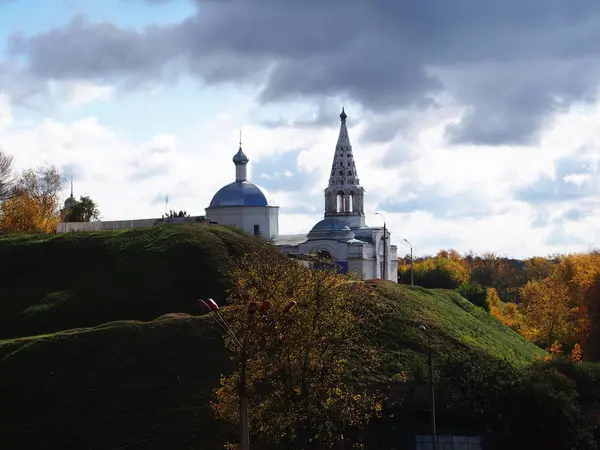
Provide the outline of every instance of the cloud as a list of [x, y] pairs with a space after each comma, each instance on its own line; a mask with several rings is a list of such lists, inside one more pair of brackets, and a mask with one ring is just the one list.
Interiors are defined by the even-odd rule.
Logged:
[[[595, 100], [598, 82], [600, 48], [594, 44], [600, 37], [600, 4], [592, 0], [565, 3], [561, 0], [510, 0], [490, 4], [466, 0], [442, 3], [435, 1], [351, 0], [326, 6], [314, 0], [292, 3], [273, 0], [234, 0], [217, 2], [196, 0], [198, 12], [177, 24], [149, 26], [140, 31], [105, 22], [93, 22], [79, 15], [63, 26], [30, 36], [14, 35], [9, 44], [10, 65], [22, 59], [25, 66], [17, 65], [33, 80], [54, 78], [109, 83], [128, 89], [176, 80], [184, 74], [191, 74], [209, 84], [244, 83], [262, 88], [257, 98], [264, 103], [334, 97], [357, 101], [367, 111], [381, 113], [436, 103], [444, 96], [466, 109], [464, 115], [446, 131], [451, 142], [493, 145], [531, 143], [538, 138], [544, 118], [565, 110], [575, 102]], [[20, 97], [30, 90], [21, 86]]]

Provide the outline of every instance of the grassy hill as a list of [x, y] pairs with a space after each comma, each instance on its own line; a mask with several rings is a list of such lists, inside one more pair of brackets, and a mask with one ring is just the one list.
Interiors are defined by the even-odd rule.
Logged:
[[[121, 232], [22, 237], [0, 236], [0, 331], [6, 339], [0, 342], [0, 388], [3, 401], [0, 407], [0, 448], [16, 448], [14, 442], [27, 442], [27, 448], [219, 449], [226, 437], [237, 431], [214, 421], [208, 402], [222, 375], [231, 371], [232, 364], [224, 350], [220, 331], [207, 316], [194, 317], [185, 313], [198, 314], [194, 300], [199, 293], [222, 301], [228, 284], [227, 271], [233, 263], [231, 257], [244, 251], [253, 239], [226, 228], [173, 226]], [[543, 352], [453, 292], [413, 288], [389, 282], [371, 282], [377, 294], [374, 308], [381, 312], [375, 324], [385, 363], [381, 375], [384, 380], [403, 370], [420, 379], [426, 372], [425, 339], [418, 326], [423, 323], [431, 332], [433, 352], [438, 356], [469, 351], [504, 358], [516, 365], [524, 364]]]
[[232, 263], [232, 256], [242, 253], [252, 238], [230, 227], [189, 225], [174, 225], [115, 232], [74, 233], [55, 235], [0, 235], [0, 339], [54, 332], [71, 328], [92, 326], [111, 321], [124, 319], [151, 320], [161, 315], [175, 311], [195, 314], [197, 310], [196, 299], [198, 295], [212, 297], [219, 302], [223, 301], [228, 281], [227, 273]]

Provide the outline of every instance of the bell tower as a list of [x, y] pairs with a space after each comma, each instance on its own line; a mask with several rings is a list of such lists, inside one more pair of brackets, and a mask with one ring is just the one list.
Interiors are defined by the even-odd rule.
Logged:
[[343, 107], [340, 115], [341, 123], [330, 175], [328, 186], [325, 190], [325, 217], [334, 217], [343, 222], [351, 228], [357, 228], [365, 226], [364, 204], [363, 205], [364, 189], [360, 186], [346, 123], [347, 115]]

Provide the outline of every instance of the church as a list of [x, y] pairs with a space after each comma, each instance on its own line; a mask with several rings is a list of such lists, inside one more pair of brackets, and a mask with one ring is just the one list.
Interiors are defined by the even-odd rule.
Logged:
[[[247, 179], [247, 167], [249, 159], [240, 146], [233, 158], [235, 169], [235, 180], [218, 190], [205, 210], [207, 215], [181, 218], [166, 219], [168, 223], [186, 223], [191, 222], [233, 225], [253, 235], [263, 236], [291, 257], [300, 258], [309, 255], [317, 255], [334, 262], [342, 273], [355, 272], [362, 279], [386, 279], [397, 282], [397, 247], [390, 244], [390, 234], [386, 227], [369, 227], [366, 223], [364, 209], [364, 189], [360, 184], [346, 123], [347, 115], [342, 108], [339, 134], [334, 154], [328, 185], [324, 191], [324, 216], [307, 234], [291, 235], [279, 235], [279, 207], [270, 204], [262, 190]], [[150, 227], [164, 222], [162, 218], [124, 220], [78, 223], [58, 223], [57, 232], [109, 230]], [[71, 185], [71, 196], [66, 200], [62, 215], [68, 212], [75, 202]]]
[[215, 194], [206, 210], [206, 216], [210, 222], [234, 225], [254, 235], [260, 235], [270, 240], [285, 253], [291, 256], [314, 254], [335, 261], [342, 273], [355, 272], [361, 279], [371, 279], [376, 278], [397, 281], [397, 247], [390, 244], [390, 234], [386, 227], [370, 227], [366, 225], [364, 209], [364, 189], [360, 184], [346, 124], [347, 116], [343, 109], [340, 115], [341, 123], [328, 184], [324, 191], [324, 218], [314, 225], [307, 234], [293, 235], [280, 235], [278, 225], [279, 206], [270, 205], [265, 195], [259, 187], [247, 180], [247, 165], [249, 161], [241, 147], [233, 158], [236, 176], [235, 181], [223, 187]]

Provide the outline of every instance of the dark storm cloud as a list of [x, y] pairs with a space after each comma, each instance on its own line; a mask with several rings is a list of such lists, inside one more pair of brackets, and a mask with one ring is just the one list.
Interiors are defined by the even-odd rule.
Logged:
[[[512, 0], [498, 1], [462, 0], [349, 0], [344, 2], [260, 0], [196, 1], [197, 13], [177, 25], [149, 27], [140, 32], [105, 23], [92, 23], [78, 17], [65, 26], [32, 36], [14, 36], [9, 43], [9, 55], [25, 58], [30, 74], [46, 78], [88, 78], [117, 81], [131, 85], [174, 78], [179, 74], [191, 73], [210, 83], [237, 82], [259, 83], [263, 88], [259, 98], [265, 103], [307, 97], [315, 99], [338, 96], [359, 102], [368, 111], [380, 113], [419, 104], [444, 91], [469, 108], [462, 121], [446, 131], [451, 141], [481, 144], [521, 143], [534, 139], [544, 118], [575, 101], [592, 99], [599, 75], [600, 5], [596, 0]], [[158, 0], [145, 0], [149, 3], [166, 3]]]

